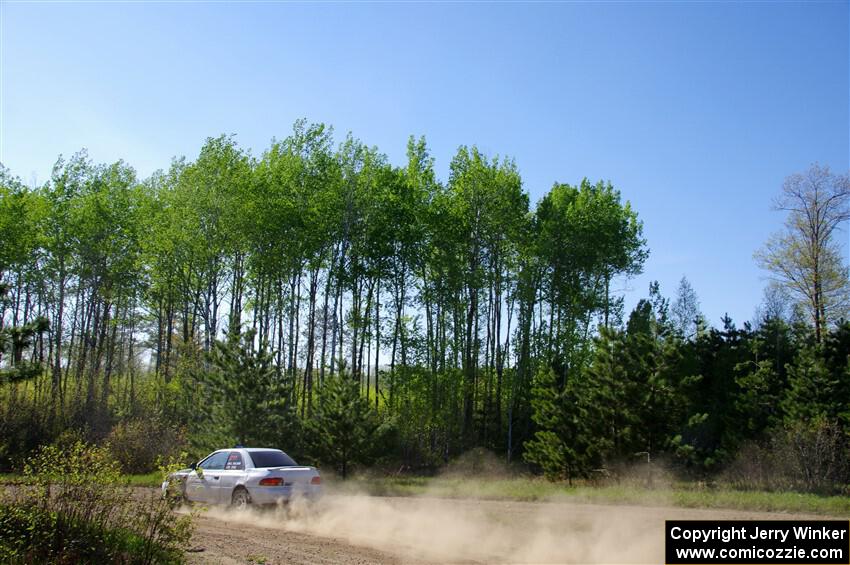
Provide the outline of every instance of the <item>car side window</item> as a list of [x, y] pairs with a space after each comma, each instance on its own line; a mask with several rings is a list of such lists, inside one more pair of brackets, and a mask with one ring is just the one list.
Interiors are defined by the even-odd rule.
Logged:
[[204, 470], [223, 470], [227, 460], [228, 452], [218, 452], [210, 456], [199, 464], [199, 467]]
[[227, 470], [243, 470], [244, 466], [242, 457], [240, 453], [235, 451], [229, 453], [224, 469]]

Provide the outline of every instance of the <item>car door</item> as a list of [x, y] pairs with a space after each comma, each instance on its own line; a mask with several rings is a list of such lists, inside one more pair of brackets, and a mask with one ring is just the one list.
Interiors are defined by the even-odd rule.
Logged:
[[245, 473], [245, 464], [242, 455], [239, 451], [232, 451], [228, 453], [224, 468], [220, 473], [218, 496], [218, 502], [222, 504], [230, 504], [233, 490]]
[[189, 474], [186, 483], [186, 497], [193, 502], [199, 502], [214, 503], [218, 502], [220, 474], [223, 470], [227, 460], [228, 452], [223, 451], [214, 453], [209, 456], [198, 464], [196, 471]]

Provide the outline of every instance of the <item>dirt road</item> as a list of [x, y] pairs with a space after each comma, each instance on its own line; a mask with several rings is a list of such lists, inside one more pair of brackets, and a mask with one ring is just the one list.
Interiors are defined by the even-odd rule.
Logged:
[[663, 531], [665, 519], [789, 519], [791, 515], [733, 511], [560, 503], [537, 503], [427, 498], [392, 498], [361, 496], [328, 496], [310, 512], [296, 506], [289, 511], [236, 513], [214, 508], [198, 516], [190, 562], [209, 564], [264, 563], [269, 564], [292, 563], [316, 564], [327, 563], [365, 564], [424, 563], [663, 563]]

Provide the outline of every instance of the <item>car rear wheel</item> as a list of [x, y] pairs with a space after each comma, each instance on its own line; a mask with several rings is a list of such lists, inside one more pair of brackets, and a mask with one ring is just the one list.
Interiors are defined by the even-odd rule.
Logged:
[[245, 489], [241, 487], [237, 487], [234, 491], [232, 495], [231, 506], [236, 509], [240, 510], [245, 509], [249, 506], [251, 502], [249, 494]]

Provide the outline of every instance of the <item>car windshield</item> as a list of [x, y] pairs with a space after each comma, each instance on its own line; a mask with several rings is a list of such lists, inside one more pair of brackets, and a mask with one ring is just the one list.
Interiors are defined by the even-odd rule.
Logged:
[[284, 467], [287, 466], [296, 466], [297, 464], [294, 460], [284, 453], [279, 451], [266, 450], [268, 451], [254, 451], [250, 452], [250, 456], [256, 468]]

